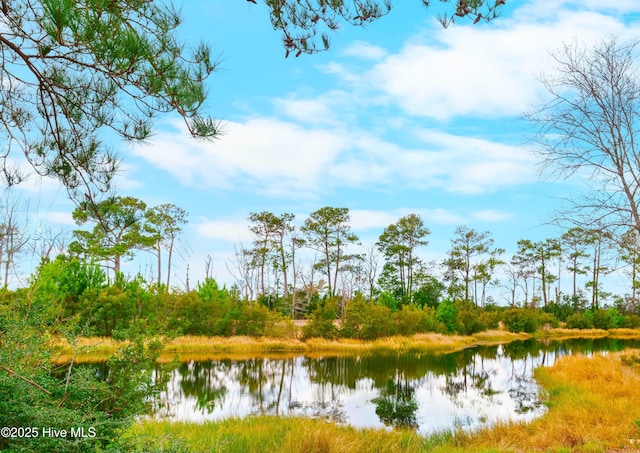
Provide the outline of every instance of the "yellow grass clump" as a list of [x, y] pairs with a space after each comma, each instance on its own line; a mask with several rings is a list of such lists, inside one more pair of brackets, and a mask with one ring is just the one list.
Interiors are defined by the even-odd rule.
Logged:
[[640, 361], [627, 353], [596, 355], [591, 358], [580, 355], [564, 357], [551, 368], [536, 369], [535, 377], [547, 392], [549, 410], [544, 416], [528, 424], [504, 424], [469, 435], [463, 435], [459, 441], [461, 445], [496, 449], [500, 451], [552, 451], [597, 452], [613, 451], [617, 448], [627, 448], [640, 443], [640, 433], [637, 422], [640, 418], [640, 373], [628, 364]]

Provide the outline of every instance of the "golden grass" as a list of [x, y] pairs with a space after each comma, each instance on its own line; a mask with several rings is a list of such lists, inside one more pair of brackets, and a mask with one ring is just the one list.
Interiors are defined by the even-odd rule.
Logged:
[[580, 329], [558, 328], [552, 329], [542, 329], [535, 332], [534, 336], [535, 338], [554, 339], [559, 339], [582, 338], [587, 339], [598, 338], [602, 338], [610, 336], [610, 331], [599, 329]]
[[613, 338], [622, 339], [640, 339], [640, 329], [620, 328], [614, 329], [609, 330], [609, 336]]
[[[307, 340], [271, 338], [258, 338], [242, 336], [226, 337], [184, 336], [168, 340], [158, 362], [198, 360], [210, 360], [224, 358], [239, 358], [259, 355], [277, 357], [296, 355], [344, 355], [392, 351], [397, 352], [448, 353], [479, 345], [490, 345], [532, 338], [547, 339], [592, 338], [610, 337], [624, 339], [640, 338], [640, 330], [628, 329], [601, 330], [550, 329], [538, 332], [534, 335], [523, 333], [515, 333], [499, 330], [481, 332], [470, 336], [448, 335], [430, 333], [411, 336], [397, 336], [368, 341], [347, 339], [329, 340], [316, 338]], [[53, 341], [54, 363], [68, 363], [75, 354], [75, 361], [80, 363], [105, 361], [117, 351], [124, 343], [102, 337], [78, 338], [75, 348], [63, 339], [57, 339]]]
[[629, 441], [640, 437], [636, 421], [640, 419], [640, 350], [606, 355], [596, 355], [591, 358], [579, 355], [561, 358], [553, 367], [536, 369], [536, 378], [548, 394], [548, 413], [530, 423], [507, 423], [473, 433], [440, 434], [424, 438], [412, 432], [359, 429], [335, 425], [324, 421], [301, 418], [257, 417], [200, 424], [147, 421], [139, 423], [127, 431], [123, 438], [132, 440], [140, 451], [234, 452], [307, 452], [311, 453], [338, 452], [433, 452], [440, 453], [471, 452], [592, 452], [635, 451]]
[[640, 419], [640, 371], [623, 363], [623, 359], [627, 362], [630, 352], [596, 356], [590, 358], [580, 355], [565, 357], [552, 367], [536, 369], [535, 377], [548, 393], [548, 412], [542, 417], [528, 424], [505, 424], [470, 435], [459, 436], [457, 443], [464, 448], [459, 451], [469, 451], [467, 447], [495, 449], [499, 451], [560, 451], [595, 452], [627, 447], [640, 436], [636, 421]]

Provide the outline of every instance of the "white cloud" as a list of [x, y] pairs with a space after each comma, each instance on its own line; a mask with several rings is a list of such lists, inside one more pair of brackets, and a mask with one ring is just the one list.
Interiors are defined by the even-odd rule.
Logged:
[[377, 210], [369, 210], [355, 209], [349, 211], [351, 219], [350, 224], [353, 230], [358, 231], [373, 229], [382, 230], [388, 226], [396, 222], [403, 214], [396, 214], [389, 212]]
[[379, 60], [386, 56], [387, 52], [384, 48], [377, 46], [371, 44], [364, 41], [355, 41], [342, 50], [341, 55], [348, 57], [353, 57], [370, 60]]
[[215, 220], [205, 220], [193, 225], [199, 237], [214, 239], [235, 243], [242, 242], [251, 242], [253, 239], [253, 235], [249, 229], [249, 222], [247, 219], [233, 218], [226, 218]]
[[46, 217], [46, 221], [49, 223], [53, 223], [63, 225], [73, 226], [77, 226], [77, 225], [72, 216], [72, 212], [58, 211], [50, 211], [45, 213], [44, 213], [43, 217], [47, 216]]
[[354, 102], [350, 94], [342, 90], [331, 90], [311, 99], [293, 95], [286, 98], [278, 98], [274, 100], [274, 104], [278, 112], [296, 121], [316, 126], [319, 125], [329, 125], [336, 126], [341, 124], [341, 119], [335, 114], [339, 112], [342, 114], [349, 111], [349, 104]]
[[638, 31], [624, 25], [619, 19], [596, 12], [569, 8], [564, 2], [536, 1], [519, 7], [511, 18], [500, 18], [487, 26], [457, 26], [452, 30], [429, 29], [409, 41], [396, 53], [388, 55], [368, 71], [335, 62], [325, 68], [326, 72], [336, 75], [358, 89], [385, 95], [387, 104], [396, 104], [409, 114], [444, 120], [461, 115], [495, 118], [520, 114], [539, 98], [542, 89], [534, 76], [550, 64], [549, 50], [557, 47], [563, 41], [569, 41], [577, 36], [588, 43], [608, 34], [628, 35]]
[[243, 123], [229, 122], [225, 124], [226, 135], [214, 142], [193, 141], [184, 131], [164, 132], [158, 134], [150, 145], [135, 148], [134, 152], [154, 165], [171, 173], [185, 185], [190, 187], [238, 189], [245, 185], [252, 186], [264, 195], [299, 197], [309, 197], [321, 182], [318, 178], [335, 157], [346, 145], [343, 137], [334, 131], [315, 128], [305, 128], [299, 125], [273, 118], [254, 118]]

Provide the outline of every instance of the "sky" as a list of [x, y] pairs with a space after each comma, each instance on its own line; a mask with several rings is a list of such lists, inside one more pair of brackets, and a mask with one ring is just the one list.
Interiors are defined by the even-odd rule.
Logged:
[[[331, 38], [331, 50], [317, 54], [286, 58], [280, 34], [272, 29], [266, 7], [241, 0], [178, 0], [184, 19], [180, 36], [192, 46], [203, 40], [211, 45], [221, 64], [209, 80], [206, 112], [223, 122], [225, 135], [211, 143], [193, 140], [176, 117], [162, 117], [151, 140], [143, 145], [111, 144], [124, 160], [117, 184], [119, 194], [140, 198], [150, 206], [166, 203], [178, 205], [190, 214], [182, 239], [181, 255], [174, 264], [172, 280], [177, 286], [185, 285], [188, 265], [190, 282], [204, 278], [205, 262], [209, 255], [214, 277], [222, 283], [233, 283], [225, 264], [233, 256], [234, 244], [252, 242], [247, 219], [251, 212], [295, 213], [298, 226], [313, 211], [325, 206], [349, 207], [352, 227], [365, 245], [375, 242], [383, 229], [409, 213], [419, 214], [431, 232], [428, 245], [419, 253], [427, 260], [444, 259], [457, 225], [491, 231], [496, 245], [514, 254], [518, 239], [540, 240], [559, 236], [562, 232], [548, 223], [556, 207], [585, 188], [585, 181], [575, 179], [558, 181], [541, 175], [529, 139], [531, 129], [521, 116], [546, 98], [538, 77], [554, 70], [550, 52], [575, 39], [589, 44], [609, 35], [631, 38], [640, 34], [640, 3], [636, 1], [556, 0], [508, 1], [500, 17], [490, 23], [457, 23], [444, 30], [436, 18], [440, 5], [425, 8], [419, 0], [396, 0], [391, 14], [365, 27], [342, 26]], [[76, 229], [70, 214], [74, 207], [54, 181], [31, 179], [17, 189], [22, 199], [29, 200], [32, 223], [45, 222], [56, 228]], [[124, 265], [124, 272], [154, 274], [151, 254]]]

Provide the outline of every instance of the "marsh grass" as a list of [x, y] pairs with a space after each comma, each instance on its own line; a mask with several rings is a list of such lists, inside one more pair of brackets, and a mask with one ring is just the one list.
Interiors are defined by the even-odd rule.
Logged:
[[[434, 334], [436, 333], [418, 334], [409, 337], [397, 336], [368, 341], [348, 339], [329, 340], [316, 338], [306, 340], [240, 336], [223, 337], [184, 336], [166, 340], [165, 347], [160, 355], [159, 362], [164, 363], [176, 360], [183, 362], [194, 360], [210, 360], [224, 358], [243, 358], [255, 356], [268, 357], [289, 357], [293, 355], [319, 356], [390, 352], [411, 353], [449, 353], [480, 345], [491, 345], [532, 338], [545, 339], [594, 338], [608, 337], [625, 339], [640, 338], [640, 330], [628, 329], [600, 330], [550, 329], [539, 332], [534, 335], [523, 333], [513, 333], [501, 330], [487, 331], [468, 336]], [[78, 338], [75, 345], [71, 345], [63, 339], [57, 339], [52, 343], [53, 359], [55, 363], [68, 363], [73, 356], [76, 363], [99, 362], [105, 361], [125, 343], [102, 337]]]
[[640, 329], [619, 328], [617, 329], [611, 329], [608, 331], [610, 337], [620, 339], [640, 339]]
[[615, 448], [628, 448], [636, 438], [640, 438], [637, 423], [640, 418], [640, 370], [636, 367], [630, 367], [628, 357], [637, 357], [638, 352], [624, 352], [615, 354], [597, 355], [590, 358], [580, 355], [563, 357], [552, 368], [540, 368], [535, 371], [535, 378], [546, 391], [548, 411], [544, 416], [528, 424], [507, 423], [469, 435], [463, 435], [458, 438], [459, 445], [492, 448], [502, 451], [554, 451], [595, 452], [608, 451]]
[[534, 375], [544, 389], [548, 410], [546, 414], [530, 423], [506, 423], [472, 433], [461, 432], [437, 434], [424, 438], [411, 431], [392, 431], [355, 428], [337, 425], [321, 420], [287, 417], [251, 417], [199, 424], [146, 421], [137, 424], [126, 432], [122, 439], [135, 443], [132, 451], [237, 452], [306, 452], [310, 453], [341, 452], [434, 452], [438, 453], [473, 452], [584, 452], [635, 451], [629, 440], [640, 439], [640, 432], [637, 422], [640, 418], [640, 350], [589, 357], [580, 355], [563, 357], [551, 368], [538, 368]]
[[[534, 337], [542, 339], [560, 339], [581, 338], [588, 339], [609, 337], [608, 336], [614, 337], [613, 333], [617, 330], [627, 330], [632, 331], [632, 329], [617, 329], [608, 331], [600, 329], [579, 329], [557, 328], [552, 329], [542, 329], [535, 332]], [[640, 330], [638, 330], [636, 334], [640, 339]]]
[[365, 453], [394, 452], [419, 452], [449, 440], [450, 436], [445, 434], [426, 439], [411, 431], [391, 431], [368, 429], [359, 429], [338, 425], [322, 420], [288, 417], [275, 417], [264, 416], [228, 420], [198, 424], [162, 422], [144, 422], [135, 426], [123, 436], [123, 440], [133, 442], [136, 446], [132, 451], [186, 451], [195, 453], [206, 452], [228, 452], [321, 453]]

